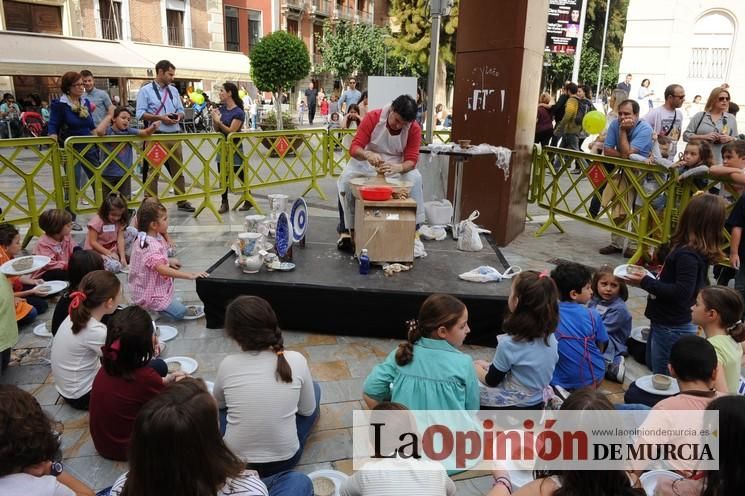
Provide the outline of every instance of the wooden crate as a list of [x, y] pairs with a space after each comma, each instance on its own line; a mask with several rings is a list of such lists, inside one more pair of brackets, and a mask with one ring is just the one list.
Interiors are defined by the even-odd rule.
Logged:
[[414, 262], [414, 239], [416, 228], [416, 202], [409, 198], [404, 200], [370, 201], [357, 198], [355, 212], [355, 242], [356, 254], [359, 255], [362, 249], [367, 248], [371, 262]]

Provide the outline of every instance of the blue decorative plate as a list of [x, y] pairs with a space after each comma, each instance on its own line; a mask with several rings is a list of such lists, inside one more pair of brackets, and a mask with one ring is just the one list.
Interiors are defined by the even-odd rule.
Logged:
[[301, 241], [305, 235], [307, 229], [308, 217], [307, 205], [303, 197], [296, 199], [293, 205], [290, 214], [290, 221], [292, 226], [293, 240], [296, 243]]
[[277, 221], [275, 239], [275, 245], [277, 253], [280, 257], [284, 257], [292, 244], [293, 240], [292, 231], [292, 227], [289, 221], [289, 219], [286, 213], [283, 212], [278, 215]]

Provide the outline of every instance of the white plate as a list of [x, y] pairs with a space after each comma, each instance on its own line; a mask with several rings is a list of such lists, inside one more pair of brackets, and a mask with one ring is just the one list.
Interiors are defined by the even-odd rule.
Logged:
[[[0, 272], [7, 275], [14, 276], [23, 275], [35, 272], [47, 265], [51, 261], [51, 257], [36, 255], [31, 256], [20, 257], [9, 260], [0, 267]], [[31, 268], [19, 271], [17, 271], [12, 267], [13, 262], [29, 258], [34, 259]]]
[[534, 480], [533, 473], [531, 470], [509, 470], [510, 480], [512, 484], [514, 490], [518, 489], [524, 486], [530, 482]]
[[213, 394], [214, 384], [214, 382], [204, 380], [205, 384], [210, 394]]
[[177, 356], [164, 359], [166, 363], [178, 362], [182, 365], [180, 370], [186, 374], [192, 374], [197, 370], [198, 366], [197, 361], [192, 358], [183, 356]]
[[188, 316], [190, 315], [185, 315], [182, 320], [195, 320], [203, 317], [204, 315], [204, 306], [202, 305], [186, 305], [187, 308], [194, 307], [200, 309], [200, 313], [199, 311], [197, 315]]
[[157, 325], [158, 331], [158, 335], [159, 341], [164, 342], [170, 341], [175, 338], [178, 334], [178, 330], [174, 327], [166, 325]]
[[630, 337], [636, 341], [643, 343], [647, 343], [647, 339], [644, 338], [642, 333], [643, 329], [649, 329], [649, 326], [638, 326], [640, 327], [636, 327], [631, 330]]
[[289, 219], [293, 229], [292, 231], [293, 241], [296, 243], [300, 242], [305, 235], [307, 229], [308, 219], [308, 212], [307, 205], [303, 197], [296, 199], [291, 210]]
[[[622, 279], [627, 279], [628, 276], [627, 269], [630, 264], [622, 264], [615, 268], [613, 272], [613, 275]], [[655, 277], [651, 272], [644, 268], [646, 276]]]
[[684, 477], [671, 471], [663, 470], [652, 470], [642, 474], [640, 477], [640, 481], [645, 491], [648, 496], [653, 496], [658, 482], [664, 479], [673, 480], [671, 481], [682, 479]]
[[58, 281], [48, 281], [38, 286], [45, 286], [50, 288], [50, 290], [42, 294], [42, 296], [48, 296], [56, 294], [64, 290], [69, 286], [69, 282], [65, 281], [61, 281], [57, 280]]
[[47, 328], [47, 324], [45, 323], [41, 323], [37, 325], [36, 325], [33, 330], [33, 334], [39, 337], [43, 337], [45, 338], [52, 337], [53, 335]]
[[653, 387], [652, 380], [652, 375], [647, 375], [636, 379], [636, 385], [642, 390], [651, 394], [663, 396], [670, 396], [680, 393], [679, 387], [677, 382], [673, 377], [671, 384], [669, 388], [665, 390], [660, 390]]
[[326, 469], [321, 469], [307, 475], [312, 480], [318, 477], [326, 477], [330, 479], [334, 482], [336, 489], [335, 494], [338, 496], [340, 493], [340, 489], [343, 482], [348, 478], [347, 474], [339, 471]]
[[120, 270], [120, 272], [125, 274], [129, 274], [129, 270], [130, 272], [129, 266], [125, 267], [122, 267]]

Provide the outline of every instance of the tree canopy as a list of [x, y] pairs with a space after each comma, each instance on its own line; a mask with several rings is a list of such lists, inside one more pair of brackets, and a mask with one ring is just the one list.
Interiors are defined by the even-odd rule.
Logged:
[[318, 69], [322, 72], [328, 72], [340, 78], [345, 78], [358, 72], [368, 75], [381, 74], [384, 65], [385, 53], [385, 47], [384, 43], [388, 34], [386, 29], [376, 26], [362, 23], [354, 24], [346, 21], [332, 22], [327, 20], [324, 25], [322, 35], [318, 40], [322, 61]]
[[310, 61], [307, 48], [300, 38], [284, 31], [277, 31], [259, 40], [250, 54], [251, 74], [252, 80], [259, 90], [276, 92], [293, 86], [295, 82], [306, 77], [310, 70]]
[[310, 70], [310, 60], [306, 45], [298, 37], [284, 31], [277, 31], [259, 40], [250, 55], [250, 63], [251, 79], [260, 91], [272, 91], [275, 95], [275, 103], [279, 117], [277, 124], [278, 129], [282, 129], [282, 123], [279, 99], [280, 93], [308, 75]]

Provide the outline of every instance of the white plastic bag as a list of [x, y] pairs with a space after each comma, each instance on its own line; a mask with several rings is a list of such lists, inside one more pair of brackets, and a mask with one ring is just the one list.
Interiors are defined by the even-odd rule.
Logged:
[[459, 278], [471, 282], [499, 282], [503, 279], [510, 279], [522, 271], [521, 267], [517, 266], [511, 266], [506, 269], [504, 273], [501, 273], [496, 269], [490, 266], [480, 266], [472, 270], [461, 274], [459, 274]]
[[483, 244], [480, 238], [478, 228], [473, 221], [479, 217], [479, 211], [477, 209], [471, 213], [467, 219], [460, 222], [458, 226], [458, 235], [457, 248], [462, 251], [469, 251], [473, 252], [482, 250]]

